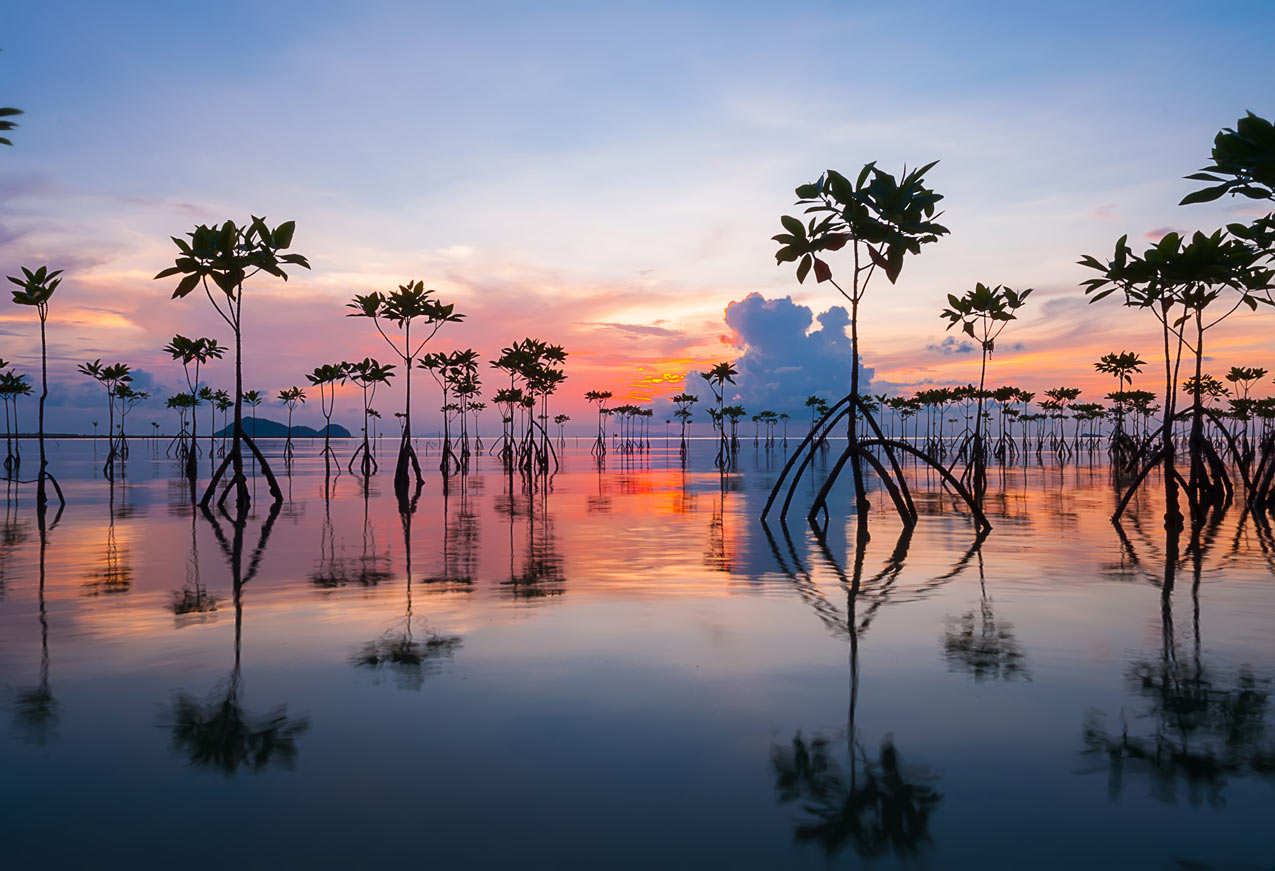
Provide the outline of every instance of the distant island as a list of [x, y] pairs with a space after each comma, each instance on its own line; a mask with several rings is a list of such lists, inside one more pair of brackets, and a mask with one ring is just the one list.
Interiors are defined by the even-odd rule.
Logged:
[[[289, 434], [288, 425], [273, 420], [253, 417], [243, 417], [243, 429], [249, 436], [269, 438], [286, 438]], [[295, 438], [308, 437], [323, 437], [325, 430], [330, 430], [331, 438], [350, 438], [351, 434], [346, 428], [338, 424], [331, 424], [320, 429], [302, 425], [291, 426], [291, 436]], [[229, 437], [233, 435], [233, 423], [214, 433], [214, 437]]]

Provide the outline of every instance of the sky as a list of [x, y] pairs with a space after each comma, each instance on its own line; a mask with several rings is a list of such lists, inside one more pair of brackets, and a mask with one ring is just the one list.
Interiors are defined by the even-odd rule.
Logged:
[[[793, 212], [793, 188], [832, 167], [850, 173], [872, 159], [890, 171], [939, 159], [930, 176], [952, 233], [908, 263], [897, 285], [873, 285], [859, 317], [864, 369], [878, 393], [977, 379], [978, 356], [938, 319], [947, 295], [983, 282], [1037, 289], [991, 362], [989, 381], [1035, 389], [1074, 383], [1092, 400], [1111, 388], [1091, 370], [1098, 355], [1127, 348], [1154, 360], [1157, 324], [1110, 301], [1089, 307], [1079, 287], [1081, 254], [1108, 254], [1121, 234], [1143, 245], [1169, 230], [1209, 229], [1256, 213], [1248, 201], [1177, 207], [1217, 133], [1248, 110], [1273, 115], [1275, 5], [1241, 1], [1207, 11], [1193, 3], [390, 3], [50, 3], [8, 5], [0, 15], [0, 103], [25, 110], [0, 157], [0, 270], [47, 263], [66, 272], [50, 314], [50, 429], [86, 431], [103, 414], [101, 389], [74, 372], [82, 360], [128, 361], [158, 399], [184, 385], [180, 367], [161, 352], [174, 333], [231, 338], [206, 299], [169, 300], [173, 282], [151, 280], [175, 256], [170, 236], [248, 214], [298, 222], [293, 249], [310, 257], [312, 271], [247, 287], [245, 387], [277, 392], [322, 363], [390, 354], [368, 322], [343, 317], [350, 296], [420, 279], [468, 317], [437, 335], [434, 350], [474, 347], [487, 357], [526, 335], [566, 346], [568, 379], [556, 404], [583, 433], [591, 417], [583, 392], [603, 388], [628, 401], [660, 403], [685, 386], [685, 375], [726, 359], [746, 362], [738, 401], [796, 412], [810, 391], [830, 396], [849, 382], [842, 301], [827, 285], [798, 284], [790, 267], [773, 261], [779, 215]], [[1270, 340], [1275, 314], [1243, 314], [1218, 329], [1208, 356], [1220, 374], [1232, 365], [1275, 366]], [[38, 331], [29, 309], [0, 307], [0, 356], [29, 372], [38, 365]], [[335, 419], [353, 427], [357, 402], [352, 388], [341, 394]], [[232, 382], [226, 362], [206, 371], [215, 388]], [[169, 421], [157, 401], [134, 419]], [[432, 399], [418, 416], [418, 429], [435, 425]], [[296, 422], [321, 422], [313, 401]]]

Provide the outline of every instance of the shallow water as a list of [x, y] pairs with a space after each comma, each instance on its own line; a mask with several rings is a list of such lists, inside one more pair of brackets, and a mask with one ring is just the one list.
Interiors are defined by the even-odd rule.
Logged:
[[527, 495], [488, 459], [446, 492], [433, 472], [408, 523], [398, 513], [388, 469], [364, 491], [359, 478], [341, 474], [327, 503], [318, 445], [300, 444], [279, 516], [269, 518], [264, 480], [241, 544], [230, 525], [194, 513], [174, 462], [140, 440], [113, 487], [102, 479], [92, 442], [61, 442], [51, 456], [69, 501], [42, 555], [29, 486], [7, 503], [0, 539], [0, 829], [6, 866], [367, 866], [405, 858], [450, 867], [850, 866], [991, 867], [1271, 867], [1274, 811], [1275, 545], [1262, 528], [1233, 508], [1165, 583], [1165, 543], [1153, 497], [1138, 501], [1120, 536], [1108, 520], [1114, 495], [1098, 460], [994, 470], [988, 512], [995, 529], [979, 546], [968, 517], [920, 473], [913, 474], [922, 519], [909, 539], [878, 492], [869, 544], [857, 555], [843, 493], [824, 547], [794, 511], [786, 530], [756, 520], [784, 454], [744, 443], [737, 472], [719, 477], [707, 443], [695, 443], [688, 470], [658, 440], [649, 455], [593, 467], [585, 442], [569, 446], [549, 492]]

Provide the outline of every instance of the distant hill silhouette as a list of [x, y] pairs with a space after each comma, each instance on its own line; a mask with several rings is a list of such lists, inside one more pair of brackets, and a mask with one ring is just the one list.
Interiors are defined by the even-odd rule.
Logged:
[[[288, 426], [284, 423], [268, 419], [252, 417], [243, 417], [243, 428], [249, 436], [268, 438], [285, 438], [288, 434]], [[290, 430], [293, 438], [323, 437], [326, 427], [318, 429], [302, 425], [293, 425]], [[352, 435], [346, 428], [338, 424], [330, 424], [330, 434], [332, 438], [348, 438]], [[214, 433], [214, 437], [230, 437], [233, 433], [233, 423]]]

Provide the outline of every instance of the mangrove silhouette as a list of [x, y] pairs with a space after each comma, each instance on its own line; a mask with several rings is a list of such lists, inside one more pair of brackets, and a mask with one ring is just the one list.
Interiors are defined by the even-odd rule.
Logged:
[[[766, 448], [765, 465], [784, 461], [761, 513], [786, 517], [804, 480], [813, 485], [805, 517], [827, 530], [829, 495], [848, 466], [858, 533], [866, 536], [871, 474], [907, 526], [920, 516], [913, 486], [935, 478], [972, 516], [977, 530], [991, 529], [985, 510], [989, 461], [1009, 464], [1049, 449], [1060, 461], [1106, 449], [1119, 495], [1112, 515], [1118, 522], [1137, 493], [1160, 472], [1167, 527], [1199, 535], [1209, 513], [1242, 495], [1250, 509], [1267, 515], [1275, 505], [1275, 398], [1252, 395], [1268, 369], [1233, 365], [1223, 381], [1204, 370], [1215, 328], [1240, 310], [1274, 306], [1275, 214], [1210, 232], [1168, 233], [1138, 255], [1122, 236], [1109, 259], [1086, 256], [1079, 263], [1097, 274], [1081, 283], [1091, 303], [1118, 293], [1126, 305], [1154, 315], [1163, 340], [1164, 396], [1132, 387], [1147, 362], [1136, 351], [1112, 351], [1093, 364], [1117, 380], [1106, 404], [1083, 400], [1079, 387], [1057, 386], [1038, 392], [987, 383], [987, 361], [1033, 291], [982, 282], [961, 294], [949, 293], [939, 316], [981, 352], [978, 383], [920, 389], [911, 396], [861, 393], [860, 305], [878, 273], [895, 284], [910, 256], [949, 234], [937, 209], [944, 197], [928, 185], [933, 163], [892, 175], [872, 161], [852, 177], [830, 170], [794, 191], [804, 217], [782, 216], [775, 261], [794, 264], [797, 280], [827, 284], [849, 303], [850, 392], [834, 402], [810, 395], [811, 427], [792, 452], [786, 451], [789, 413], [752, 409], [753, 443]], [[165, 401], [178, 417], [178, 430], [165, 452], [182, 461], [193, 492], [199, 485], [197, 457], [208, 454], [210, 472], [198, 504], [224, 506], [233, 494], [236, 518], [246, 517], [259, 469], [274, 502], [285, 496], [255, 437], [284, 437], [284, 466], [291, 468], [295, 438], [324, 436], [325, 473], [332, 473], [331, 437], [349, 433], [331, 422], [337, 386], [352, 382], [363, 394], [361, 440], [345, 467], [366, 477], [378, 473], [375, 392], [402, 371], [405, 394], [393, 477], [396, 497], [407, 499], [410, 482], [424, 483], [413, 427], [412, 369], [428, 370], [442, 393], [439, 465], [444, 487], [484, 448], [531, 489], [547, 489], [570, 416], [550, 413], [549, 402], [566, 378], [566, 348], [534, 337], [511, 343], [489, 362], [503, 381], [489, 399], [501, 416], [501, 437], [487, 447], [477, 429], [483, 403], [479, 355], [473, 350], [425, 351], [442, 328], [465, 318], [419, 280], [354, 296], [348, 316], [368, 319], [399, 361], [386, 365], [372, 358], [319, 365], [305, 377], [319, 390], [324, 429], [291, 426], [292, 413], [307, 397], [296, 385], [276, 392], [289, 415], [286, 425], [243, 414], [263, 403], [270, 392], [244, 389], [243, 307], [245, 288], [311, 264], [291, 249], [296, 225], [289, 220], [273, 227], [254, 215], [247, 222], [200, 226], [174, 241], [178, 256], [156, 279], [175, 278], [174, 299], [201, 291], [233, 336], [234, 389], [215, 390], [201, 381], [202, 370], [232, 350], [216, 338], [175, 335], [163, 351], [182, 366], [186, 388]], [[0, 391], [6, 410], [6, 472], [14, 484], [37, 483], [36, 511], [46, 510], [48, 483], [65, 500], [48, 466], [45, 438], [49, 306], [63, 271], [42, 266], [11, 277], [14, 303], [35, 309], [40, 329], [41, 366], [37, 421], [39, 470], [32, 480], [21, 479], [18, 404], [34, 387], [0, 360]], [[1265, 204], [1275, 200], [1272, 123], [1251, 113], [1215, 136], [1210, 165], [1188, 177], [1206, 185], [1183, 199], [1182, 206], [1238, 195]], [[628, 460], [650, 454], [655, 409], [625, 402], [611, 405], [613, 390], [588, 389], [583, 397], [598, 410], [591, 452], [599, 462], [612, 450]], [[78, 371], [102, 385], [107, 399], [105, 477], [114, 477], [128, 459], [126, 420], [149, 393], [134, 386], [131, 365], [97, 360], [81, 364]], [[706, 409], [716, 447], [714, 462], [724, 475], [737, 467], [740, 424], [751, 412], [736, 400], [737, 361], [721, 361], [699, 374], [713, 399]], [[665, 421], [665, 442], [677, 417], [679, 454], [685, 463], [696, 397], [685, 383]], [[199, 443], [199, 409], [208, 405], [208, 442]], [[844, 445], [827, 460], [844, 424]]]
[[[227, 220], [219, 227], [200, 225], [187, 235], [190, 241], [173, 237], [180, 254], [173, 266], [158, 273], [156, 279], [179, 275], [183, 276], [173, 292], [173, 298], [184, 298], [198, 288], [204, 290], [209, 301], [234, 335], [235, 381], [232, 441], [226, 457], [214, 472], [200, 501], [201, 506], [208, 507], [228, 466], [232, 473], [218, 500], [218, 506], [223, 505], [233, 490], [239, 522], [246, 516], [251, 499], [244, 470], [244, 446], [250, 449], [267, 480], [273, 500], [278, 504], [283, 497], [271, 468], [251, 437], [244, 432], [242, 408], [244, 403], [242, 337], [242, 312], [245, 281], [263, 272], [287, 280], [283, 266], [291, 265], [309, 269], [309, 263], [303, 255], [282, 253], [290, 248], [295, 228], [294, 222], [285, 222], [272, 229], [260, 218], [254, 217], [244, 227]], [[213, 285], [225, 299], [219, 304], [213, 294]]]

